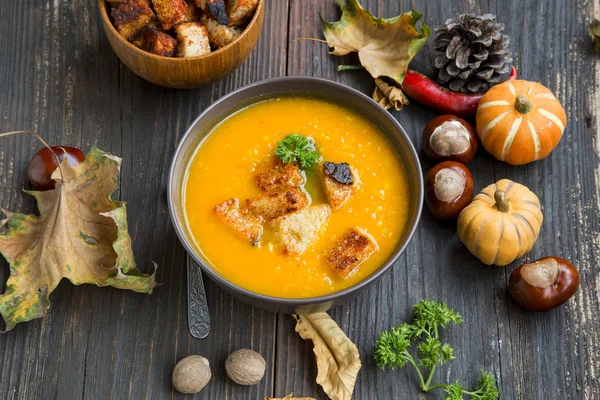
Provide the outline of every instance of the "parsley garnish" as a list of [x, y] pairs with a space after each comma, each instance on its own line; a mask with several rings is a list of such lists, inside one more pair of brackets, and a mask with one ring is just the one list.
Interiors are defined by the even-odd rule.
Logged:
[[299, 162], [298, 163], [302, 169], [309, 169], [314, 164], [319, 161], [319, 155], [316, 149], [314, 141], [312, 138], [307, 137], [297, 134], [290, 134], [282, 140], [278, 142], [278, 146], [274, 154], [285, 163]]
[[[380, 334], [380, 339], [376, 342], [374, 358], [378, 366], [384, 370], [387, 366], [393, 370], [402, 367], [409, 363], [417, 373], [422, 391], [427, 392], [434, 389], [444, 389], [446, 393], [445, 400], [462, 400], [465, 394], [476, 400], [494, 400], [498, 398], [499, 394], [494, 376], [487, 372], [481, 370], [481, 377], [478, 382], [478, 388], [474, 391], [469, 391], [462, 387], [458, 380], [453, 384], [431, 384], [436, 368], [455, 358], [452, 347], [448, 343], [442, 344], [439, 338], [439, 328], [445, 328], [451, 323], [460, 324], [463, 320], [460, 314], [449, 308], [445, 304], [423, 299], [413, 308], [414, 316], [412, 324], [404, 323]], [[417, 351], [416, 358], [411, 355], [409, 351], [410, 344], [415, 344]]]

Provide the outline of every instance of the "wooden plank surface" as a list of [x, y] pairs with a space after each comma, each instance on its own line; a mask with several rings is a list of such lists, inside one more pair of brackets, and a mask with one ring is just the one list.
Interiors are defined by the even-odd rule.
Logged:
[[[9, 5], [1, 34], [0, 47], [8, 57], [2, 57], [2, 80], [7, 86], [0, 97], [1, 131], [23, 128], [37, 129], [50, 143], [73, 145], [85, 149], [93, 145], [123, 157], [120, 198], [128, 202], [128, 221], [138, 264], [150, 272], [152, 260], [160, 265], [157, 276], [161, 286], [150, 296], [90, 286], [75, 287], [64, 281], [52, 295], [52, 308], [47, 318], [20, 325], [0, 339], [0, 399], [7, 399], [144, 399], [184, 398], [172, 388], [170, 376], [176, 361], [190, 354], [202, 354], [213, 362], [213, 380], [202, 396], [211, 399], [261, 399], [272, 390], [274, 378], [273, 347], [276, 316], [236, 301], [207, 280], [207, 291], [213, 325], [210, 337], [201, 341], [190, 338], [187, 327], [185, 253], [178, 241], [169, 220], [166, 198], [168, 170], [177, 142], [191, 121], [213, 101], [228, 92], [253, 81], [285, 75], [288, 3], [284, 1], [274, 3], [267, 10], [263, 34], [254, 52], [241, 68], [227, 79], [200, 90], [180, 91], [157, 87], [138, 78], [119, 62], [103, 33], [95, 0], [74, 8], [70, 1]], [[20, 192], [27, 162], [40, 146], [28, 137], [13, 137], [0, 143], [2, 180], [0, 203], [10, 210], [32, 211], [34, 203]], [[270, 361], [266, 376], [257, 387], [242, 388], [225, 379], [224, 362], [228, 354], [238, 348], [253, 348]], [[18, 27], [24, 30], [22, 35], [12, 35]], [[8, 276], [3, 264], [2, 283]], [[263, 63], [267, 53], [271, 62]], [[44, 26], [43, 35], [36, 30]]]
[[[0, 399], [102, 399], [185, 398], [172, 389], [169, 376], [176, 361], [189, 354], [200, 354], [212, 360], [213, 380], [197, 399], [261, 399], [266, 395], [299, 395], [326, 398], [315, 382], [316, 372], [312, 346], [296, 337], [292, 318], [255, 309], [235, 300], [207, 280], [212, 329], [209, 339], [193, 340], [187, 332], [184, 253], [169, 222], [165, 191], [170, 158], [187, 125], [214, 100], [236, 88], [261, 79], [285, 75], [319, 76], [341, 82], [365, 93], [372, 92], [373, 82], [365, 72], [336, 73], [337, 63], [356, 62], [352, 57], [337, 59], [320, 43], [295, 40], [304, 37], [321, 37], [318, 12], [331, 21], [340, 16], [333, 0], [269, 0], [261, 40], [248, 61], [230, 77], [201, 90], [178, 91], [156, 87], [136, 77], [118, 61], [101, 29], [96, 2], [30, 0], [25, 2], [4, 2], [0, 16], [0, 131], [35, 129], [51, 143], [88, 148], [92, 145], [124, 157], [119, 198], [128, 202], [129, 224], [139, 265], [149, 272], [152, 259], [161, 265], [156, 278], [163, 284], [150, 296], [91, 286], [75, 287], [64, 281], [51, 296], [52, 308], [46, 318], [23, 324], [0, 337]], [[440, 225], [426, 210], [412, 243], [386, 277], [353, 302], [330, 313], [358, 346], [364, 363], [356, 387], [355, 399], [442, 399], [442, 394], [420, 395], [413, 371], [381, 372], [372, 363], [372, 348], [378, 332], [409, 319], [411, 306], [423, 297], [444, 301], [464, 314], [465, 323], [447, 330], [444, 336], [454, 347], [458, 358], [439, 371], [436, 378], [475, 384], [479, 368], [495, 373], [503, 399], [600, 399], [600, 217], [599, 182], [600, 124], [600, 54], [592, 50], [586, 27], [593, 16], [600, 17], [599, 1], [532, 0], [508, 3], [482, 0], [412, 1], [363, 0], [364, 6], [377, 15], [390, 17], [414, 7], [425, 15], [423, 21], [433, 27], [462, 12], [492, 12], [506, 25], [517, 68], [524, 79], [536, 80], [551, 88], [566, 107], [569, 123], [561, 144], [547, 159], [522, 167], [510, 167], [481, 152], [470, 165], [478, 189], [504, 177], [526, 184], [541, 198], [545, 219], [539, 241], [522, 262], [553, 254], [567, 258], [579, 267], [583, 285], [568, 305], [542, 315], [525, 312], [512, 301], [505, 290], [512, 268], [484, 268], [459, 243], [453, 226]], [[21, 192], [27, 162], [40, 146], [26, 136], [0, 139], [0, 206], [12, 210], [32, 212], [33, 201]], [[256, 387], [243, 388], [226, 379], [223, 366], [228, 352], [241, 347], [254, 348], [267, 359], [267, 377]], [[414, 103], [401, 112], [393, 112], [419, 149], [421, 129], [436, 114]], [[432, 53], [427, 47], [410, 66], [425, 73]], [[8, 270], [2, 263], [0, 279], [4, 284]], [[424, 160], [424, 171], [433, 165]]]

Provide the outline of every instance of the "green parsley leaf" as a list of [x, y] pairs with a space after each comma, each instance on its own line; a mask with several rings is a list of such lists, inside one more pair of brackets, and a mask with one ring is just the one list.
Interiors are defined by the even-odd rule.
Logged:
[[429, 337], [424, 341], [421, 342], [417, 345], [419, 364], [425, 368], [431, 369], [435, 366], [440, 365], [455, 358], [453, 355], [453, 350], [448, 343], [441, 346], [440, 340], [434, 337]]
[[459, 380], [457, 380], [456, 383], [448, 385], [445, 389], [446, 395], [448, 395], [444, 397], [444, 400], [463, 400], [463, 396], [462, 395], [465, 389], [461, 386]]
[[290, 134], [282, 140], [278, 142], [278, 146], [274, 154], [282, 161], [285, 163], [297, 162], [302, 169], [309, 169], [311, 166], [319, 161], [320, 157], [318, 153], [313, 138], [308, 137], [297, 134]]
[[382, 369], [389, 367], [393, 370], [403, 367], [408, 360], [405, 356], [407, 350], [410, 345], [410, 341], [409, 337], [410, 331], [409, 325], [405, 323], [399, 326], [394, 327], [390, 332], [382, 332], [379, 339], [375, 345], [375, 360], [377, 365]]
[[496, 400], [499, 396], [499, 392], [497, 388], [495, 378], [492, 374], [482, 370], [480, 372], [482, 376], [478, 381], [478, 387], [476, 391], [474, 392], [463, 391], [470, 395], [472, 399], [481, 400]]
[[444, 328], [451, 322], [458, 324], [463, 322], [462, 316], [453, 309], [448, 308], [445, 303], [439, 303], [425, 299], [422, 299], [414, 308], [414, 324], [428, 331], [434, 330], [438, 327]]
[[448, 361], [455, 359], [455, 356], [453, 355], [453, 351], [452, 347], [448, 344], [447, 343], [442, 346], [440, 350], [440, 354], [442, 358], [441, 364], [443, 364]]
[[[436, 389], [442, 389], [446, 392], [445, 400], [462, 400], [465, 395], [474, 400], [496, 400], [499, 395], [494, 376], [490, 373], [482, 371], [476, 391], [471, 392], [465, 389], [458, 380], [453, 384], [434, 384], [432, 381], [436, 368], [455, 358], [453, 350], [449, 343], [442, 344], [439, 338], [439, 331], [452, 323], [459, 324], [463, 322], [462, 316], [445, 304], [424, 299], [415, 305], [413, 310], [414, 318], [411, 324], [404, 323], [380, 334], [375, 346], [374, 358], [378, 366], [383, 369], [388, 367], [392, 369], [400, 368], [408, 364], [414, 368], [418, 376], [421, 388], [425, 392]], [[412, 344], [416, 347], [416, 357], [412, 356], [409, 351]]]

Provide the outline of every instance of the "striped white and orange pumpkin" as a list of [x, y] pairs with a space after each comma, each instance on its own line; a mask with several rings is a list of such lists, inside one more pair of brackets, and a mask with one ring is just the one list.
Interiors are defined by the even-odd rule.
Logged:
[[522, 80], [516, 80], [503, 83], [492, 87], [482, 98], [478, 106], [476, 118], [476, 130], [484, 148], [496, 158], [513, 165], [523, 165], [544, 158], [558, 145], [564, 131], [567, 120], [565, 111], [560, 103], [549, 89], [538, 83]]
[[484, 264], [502, 266], [506, 265], [530, 251], [538, 237], [543, 220], [543, 215], [538, 197], [525, 186], [507, 179], [503, 179], [488, 186], [481, 191], [467, 207], [463, 209], [458, 218], [457, 226], [459, 238], [472, 254], [479, 258]]

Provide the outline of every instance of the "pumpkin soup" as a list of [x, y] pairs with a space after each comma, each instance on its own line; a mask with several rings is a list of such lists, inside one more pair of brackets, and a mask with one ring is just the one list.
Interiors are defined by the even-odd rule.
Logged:
[[[360, 282], [379, 268], [393, 253], [403, 236], [409, 213], [409, 187], [405, 169], [391, 144], [378, 128], [354, 111], [320, 99], [299, 96], [271, 99], [252, 105], [233, 114], [218, 125], [198, 147], [189, 165], [183, 190], [187, 223], [198, 249], [216, 272], [234, 284], [260, 294], [289, 298], [306, 298], [334, 293]], [[293, 147], [278, 150], [278, 143], [285, 141], [292, 146], [304, 145], [307, 137], [319, 156], [316, 164], [309, 168], [299, 161], [282, 157], [286, 151], [292, 155]]]

